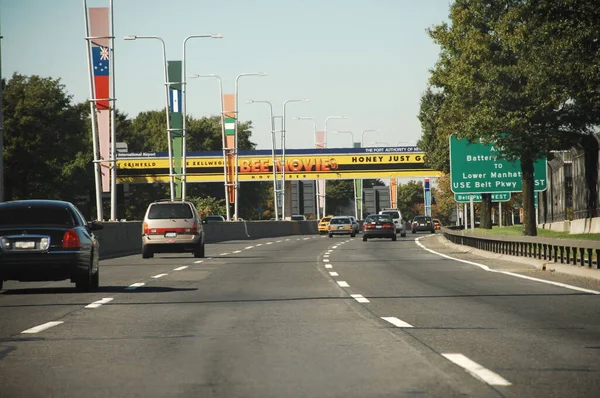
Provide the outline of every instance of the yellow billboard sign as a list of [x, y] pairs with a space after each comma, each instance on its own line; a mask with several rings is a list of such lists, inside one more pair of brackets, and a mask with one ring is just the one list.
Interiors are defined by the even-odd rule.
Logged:
[[[335, 153], [331, 150], [314, 151], [310, 153], [286, 153], [285, 168], [286, 179], [337, 179], [415, 177], [439, 176], [441, 173], [432, 169], [426, 165], [424, 152]], [[117, 159], [117, 183], [148, 183], [169, 181], [169, 166], [167, 157], [149, 157], [143, 158], [130, 157]], [[274, 165], [272, 156], [264, 151], [256, 151], [256, 156], [251, 153], [238, 156], [238, 180], [243, 181], [273, 181], [273, 166], [277, 173], [281, 175], [283, 166], [281, 156], [277, 156]], [[188, 155], [186, 164], [187, 182], [224, 182], [224, 164], [222, 156], [200, 156]], [[338, 152], [356, 151], [356, 149], [337, 149]], [[309, 152], [304, 149], [297, 152]]]

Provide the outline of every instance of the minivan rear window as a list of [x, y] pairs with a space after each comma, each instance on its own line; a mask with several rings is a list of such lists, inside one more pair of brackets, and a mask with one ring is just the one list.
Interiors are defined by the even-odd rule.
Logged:
[[148, 219], [186, 219], [193, 218], [193, 214], [191, 209], [189, 205], [183, 203], [179, 204], [175, 203], [173, 204], [166, 204], [154, 205], [150, 207], [148, 215]]

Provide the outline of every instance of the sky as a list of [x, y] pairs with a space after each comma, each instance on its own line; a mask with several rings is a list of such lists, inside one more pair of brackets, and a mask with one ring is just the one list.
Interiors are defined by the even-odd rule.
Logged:
[[[115, 39], [114, 59], [116, 84], [115, 93], [117, 108], [134, 118], [139, 112], [164, 109], [165, 99], [161, 46], [158, 40], [124, 41], [126, 35], [148, 35], [161, 37], [165, 41], [167, 60], [182, 60], [183, 41], [187, 36], [220, 33], [223, 39], [189, 39], [186, 46], [186, 74], [217, 74], [222, 78], [224, 93], [235, 93], [235, 78], [241, 73], [265, 72], [267, 76], [243, 76], [238, 81], [239, 121], [252, 121], [252, 139], [259, 149], [271, 149], [269, 110], [266, 103], [248, 104], [247, 100], [267, 100], [272, 102], [275, 116], [283, 116], [283, 101], [308, 98], [309, 102], [288, 103], [286, 110], [286, 148], [314, 148], [313, 124], [307, 120], [292, 120], [296, 116], [313, 118], [318, 130], [325, 130], [325, 120], [330, 116], [346, 116], [348, 119], [330, 119], [327, 125], [327, 147], [332, 148], [350, 147], [352, 140], [359, 143], [365, 130], [380, 130], [364, 133], [364, 146], [414, 145], [421, 135], [421, 127], [417, 118], [421, 96], [427, 87], [430, 70], [438, 59], [439, 48], [427, 34], [427, 29], [448, 20], [450, 0], [296, 0], [170, 0], [113, 0]], [[13, 73], [59, 78], [75, 103], [89, 99], [83, 0], [0, 0], [0, 29], [2, 36], [2, 77], [9, 79]], [[193, 79], [187, 78], [187, 114], [196, 118], [220, 114], [218, 80], [209, 78]], [[108, 7], [109, 0], [87, 0], [89, 7]], [[198, 152], [203, 148], [187, 148]], [[352, 135], [337, 131], [352, 131]]]

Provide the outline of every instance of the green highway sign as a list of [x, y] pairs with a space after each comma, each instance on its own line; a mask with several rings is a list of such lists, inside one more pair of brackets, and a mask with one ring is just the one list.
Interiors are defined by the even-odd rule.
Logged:
[[[450, 160], [451, 190], [455, 193], [486, 193], [509, 192], [522, 192], [522, 178], [521, 165], [519, 160], [512, 162], [500, 158], [499, 149], [491, 144], [473, 143], [466, 139], [458, 139], [455, 134], [450, 136]], [[534, 164], [534, 191], [546, 191], [547, 169], [545, 158], [540, 158]]]
[[[500, 192], [498, 193], [492, 193], [492, 202], [506, 202], [510, 200], [511, 196], [511, 192]], [[470, 194], [454, 194], [454, 200], [459, 203], [470, 203]], [[482, 194], [473, 194], [473, 202], [482, 202]]]

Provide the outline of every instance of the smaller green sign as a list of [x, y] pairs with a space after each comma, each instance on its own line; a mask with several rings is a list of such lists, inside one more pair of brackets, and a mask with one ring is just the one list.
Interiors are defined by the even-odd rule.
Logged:
[[[500, 192], [498, 193], [492, 193], [492, 202], [506, 202], [510, 200], [511, 196], [511, 192]], [[470, 194], [455, 194], [454, 197], [455, 201], [459, 203], [470, 203]], [[473, 202], [482, 202], [482, 194], [473, 194]]]

